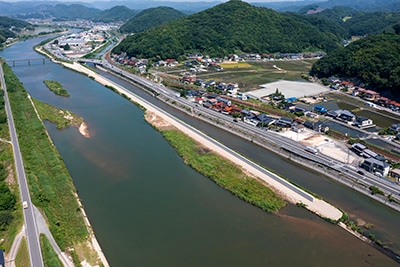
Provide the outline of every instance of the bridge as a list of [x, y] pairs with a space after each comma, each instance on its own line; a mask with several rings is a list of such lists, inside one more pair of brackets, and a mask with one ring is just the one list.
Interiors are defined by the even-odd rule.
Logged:
[[33, 59], [25, 59], [11, 60], [7, 60], [6, 62], [14, 67], [18, 64], [18, 65], [25, 64], [23, 65], [27, 64], [29, 66], [32, 64], [30, 63], [40, 62], [38, 63], [42, 62], [43, 65], [44, 63], [45, 65], [46, 61], [51, 62], [52, 58], [35, 58]]

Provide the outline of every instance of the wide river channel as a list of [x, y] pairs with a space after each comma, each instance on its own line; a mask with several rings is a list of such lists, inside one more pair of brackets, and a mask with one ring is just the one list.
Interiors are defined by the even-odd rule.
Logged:
[[[32, 97], [73, 112], [84, 118], [91, 136], [85, 139], [74, 127], [59, 132], [53, 125], [46, 123], [47, 129], [68, 168], [98, 240], [111, 266], [305, 266], [399, 266], [392, 259], [338, 227], [323, 220], [306, 210], [289, 205], [276, 214], [269, 214], [236, 198], [187, 166], [160, 134], [143, 120], [143, 111], [122, 97], [87, 77], [54, 63], [35, 61], [28, 66], [27, 62], [15, 64], [13, 70]], [[351, 218], [365, 221], [375, 226], [371, 231], [382, 243], [400, 252], [400, 214], [315, 172], [301, 168], [257, 146], [175, 112], [179, 116], [237, 151], [289, 179], [318, 194], [331, 203], [346, 211]], [[0, 52], [0, 57], [10, 60], [43, 58], [33, 50], [33, 46], [46, 38], [42, 37], [20, 42]], [[42, 80], [57, 80], [71, 93], [69, 98], [57, 96], [47, 89]], [[125, 82], [120, 82], [125, 87], [147, 98], [151, 97]]]

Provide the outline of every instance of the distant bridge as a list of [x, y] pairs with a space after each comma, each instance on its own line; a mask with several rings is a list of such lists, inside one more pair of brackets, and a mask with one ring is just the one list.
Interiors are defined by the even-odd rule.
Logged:
[[49, 62], [53, 59], [49, 58], [36, 58], [34, 59], [25, 59], [11, 60], [7, 60], [6, 62], [14, 67], [18, 64], [18, 65], [27, 64], [29, 66], [32, 64], [30, 63], [41, 62], [43, 63], [41, 64], [45, 64], [47, 60]]

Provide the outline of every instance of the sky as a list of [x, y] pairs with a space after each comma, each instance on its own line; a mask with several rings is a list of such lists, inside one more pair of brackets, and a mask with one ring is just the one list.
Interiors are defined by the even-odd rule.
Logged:
[[[117, 4], [119, 2], [135, 2], [139, 1], [140, 2], [145, 1], [147, 0], [113, 0], [115, 1], [109, 0], [0, 0], [0, 1], [5, 2], [83, 2], [87, 3], [94, 2], [113, 2]], [[163, 1], [180, 2], [191, 2], [189, 1], [196, 2], [225, 2], [229, 0], [153, 0], [153, 1]], [[299, 2], [303, 0], [301, 0], [242, 0], [245, 2]], [[147, 1], [152, 1], [150, 0]]]

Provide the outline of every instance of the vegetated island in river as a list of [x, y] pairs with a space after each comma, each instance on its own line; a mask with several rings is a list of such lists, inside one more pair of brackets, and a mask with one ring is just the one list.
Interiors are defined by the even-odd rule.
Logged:
[[70, 111], [58, 108], [43, 102], [36, 99], [32, 98], [32, 100], [37, 111], [42, 120], [46, 120], [52, 123], [56, 124], [56, 129], [63, 130], [69, 126], [73, 126], [78, 127], [79, 131], [82, 135], [86, 137], [90, 137], [88, 130], [83, 118], [78, 116]]
[[63, 96], [67, 97], [70, 96], [70, 95], [66, 89], [57, 81], [48, 80], [44, 80], [45, 85], [49, 88], [49, 90], [55, 93], [56, 95]]
[[146, 111], [146, 120], [158, 130], [159, 130], [164, 137], [175, 149], [184, 160], [185, 163], [203, 175], [209, 178], [217, 184], [241, 199], [258, 207], [268, 212], [272, 213], [276, 212], [285, 206], [286, 202], [277, 194], [259, 180], [244, 173], [241, 168], [232, 163], [228, 160], [217, 155], [210, 150], [198, 143], [188, 136], [171, 126], [169, 127], [156, 122], [156, 115]]

